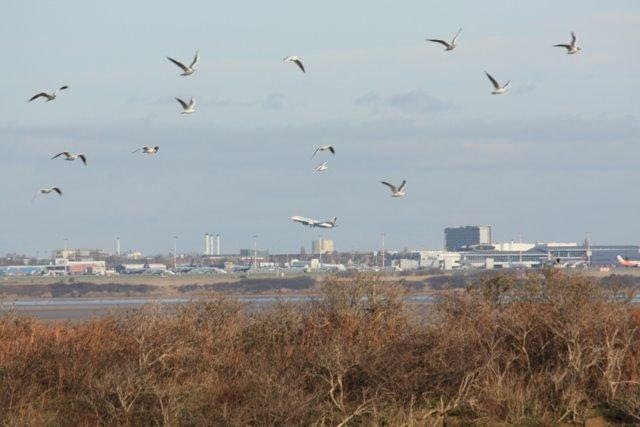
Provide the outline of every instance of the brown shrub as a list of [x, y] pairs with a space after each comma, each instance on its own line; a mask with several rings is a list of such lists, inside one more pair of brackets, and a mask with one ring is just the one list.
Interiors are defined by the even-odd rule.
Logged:
[[76, 325], [49, 325], [11, 315], [0, 318], [0, 421], [4, 424], [285, 424], [437, 424], [452, 416], [468, 422], [550, 423], [582, 420], [595, 413], [626, 423], [640, 422], [640, 314], [622, 288], [604, 289], [586, 277], [551, 272], [523, 277], [501, 276], [484, 279], [464, 292], [442, 296], [422, 317], [403, 297], [401, 290], [362, 275], [349, 282], [329, 280], [323, 284], [323, 297], [302, 305], [282, 303], [265, 310], [250, 311], [237, 301], [216, 297], [171, 309], [152, 305], [125, 316], [98, 318]]

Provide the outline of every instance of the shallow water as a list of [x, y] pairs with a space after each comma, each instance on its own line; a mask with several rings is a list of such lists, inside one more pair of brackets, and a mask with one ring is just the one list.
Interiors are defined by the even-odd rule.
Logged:
[[[179, 298], [161, 297], [133, 297], [131, 298], [51, 298], [20, 300], [6, 300], [0, 301], [0, 314], [11, 312], [22, 315], [35, 317], [47, 321], [78, 321], [97, 316], [135, 309], [147, 304], [176, 305], [197, 301], [198, 297]], [[260, 309], [279, 302], [290, 303], [297, 303], [308, 302], [318, 298], [313, 296], [262, 296], [236, 295], [229, 298], [248, 304], [249, 309]], [[411, 302], [419, 304], [431, 304], [435, 297], [425, 295], [407, 297]]]
[[[88, 319], [92, 317], [127, 311], [141, 307], [147, 304], [159, 304], [169, 306], [174, 306], [191, 302], [198, 301], [199, 297], [134, 297], [130, 298], [50, 298], [19, 300], [0, 300], [0, 314], [11, 312], [22, 315], [35, 317], [47, 321], [79, 321]], [[248, 310], [260, 310], [278, 302], [291, 303], [298, 303], [309, 302], [319, 297], [315, 296], [304, 296], [300, 295], [278, 296], [243, 295], [233, 295], [228, 298], [248, 304]], [[434, 302], [436, 297], [429, 295], [414, 295], [407, 297], [407, 301], [418, 306], [429, 306]], [[640, 297], [636, 297], [632, 302], [640, 305]]]

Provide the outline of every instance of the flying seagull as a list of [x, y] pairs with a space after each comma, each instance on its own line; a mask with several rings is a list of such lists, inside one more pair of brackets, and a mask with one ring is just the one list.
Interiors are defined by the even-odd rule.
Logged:
[[292, 62], [296, 64], [302, 71], [304, 73], [306, 73], [304, 66], [300, 57], [293, 55], [294, 56], [289, 56], [283, 59], [284, 62]]
[[184, 110], [180, 113], [183, 114], [190, 114], [195, 112], [195, 105], [196, 103], [195, 98], [191, 98], [188, 104], [182, 100], [178, 98], [175, 98], [181, 105], [183, 109]]
[[502, 94], [506, 92], [511, 83], [511, 81], [509, 81], [505, 84], [502, 86], [488, 73], [485, 71], [486, 76], [487, 76], [492, 83], [494, 87], [495, 90], [491, 92], [492, 94], [497, 95]]
[[445, 47], [445, 51], [449, 51], [453, 50], [457, 46], [456, 42], [460, 34], [462, 29], [459, 29], [459, 30], [453, 39], [449, 42], [439, 39], [426, 39], [426, 41], [434, 42], [437, 43], [441, 44]]
[[155, 154], [158, 152], [159, 148], [159, 146], [151, 147], [147, 146], [143, 146], [143, 147], [137, 149], [132, 152], [133, 153], [135, 153], [141, 150], [143, 154]]
[[167, 56], [166, 58], [172, 62], [183, 70], [183, 72], [180, 76], [188, 76], [192, 74], [196, 71], [196, 65], [198, 64], [199, 60], [199, 51], [197, 51], [192, 62], [188, 67], [186, 66], [182, 63], [172, 58]]
[[404, 196], [406, 194], [405, 191], [403, 191], [406, 184], [406, 180], [403, 180], [401, 184], [397, 187], [394, 185], [384, 181], [381, 181], [382, 184], [385, 185], [390, 188], [391, 192], [391, 197], [396, 197], [396, 198]]
[[577, 46], [578, 39], [574, 32], [571, 32], [572, 41], [568, 44], [557, 44], [553, 46], [556, 47], [562, 47], [566, 49], [567, 50], [566, 54], [573, 54], [578, 53], [581, 49], [581, 47]]
[[64, 155], [66, 161], [74, 161], [79, 158], [80, 158], [86, 167], [87, 163], [86, 158], [84, 154], [74, 154], [66, 151], [60, 153], [56, 155], [51, 158], [52, 160], [60, 156]]
[[40, 97], [42, 97], [46, 98], [46, 102], [52, 101], [52, 100], [56, 99], [58, 92], [69, 88], [70, 87], [66, 85], [59, 88], [52, 93], [51, 94], [44, 92], [39, 93], [35, 95], [28, 100], [28, 102], [30, 102]]
[[321, 146], [317, 147], [312, 156], [312, 158], [320, 151], [329, 151], [333, 154], [335, 154], [335, 150], [333, 146], [327, 145], [325, 146]]
[[36, 193], [31, 200], [31, 202], [33, 202], [39, 193], [40, 194], [48, 194], [54, 192], [58, 193], [61, 197], [62, 195], [62, 194], [61, 190], [57, 187], [50, 187], [48, 188], [43, 188], [37, 191]]
[[43, 194], [48, 194], [55, 191], [57, 193], [61, 196], [62, 194], [61, 190], [57, 187], [52, 187], [48, 188], [44, 188], [39, 190], [40, 193]]
[[328, 169], [328, 167], [327, 162], [323, 162], [315, 168], [314, 167], [313, 173], [318, 172], [322, 172]]

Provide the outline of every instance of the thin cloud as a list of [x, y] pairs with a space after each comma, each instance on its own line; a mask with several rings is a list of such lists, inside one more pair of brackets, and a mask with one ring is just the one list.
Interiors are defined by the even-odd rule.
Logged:
[[269, 110], [281, 110], [285, 107], [286, 103], [286, 98], [283, 94], [275, 93], [267, 96], [262, 102], [262, 108]]
[[[286, 97], [282, 94], [275, 93], [268, 95], [261, 99], [246, 100], [238, 99], [210, 97], [194, 96], [197, 101], [198, 107], [203, 107], [224, 109], [228, 109], [248, 107], [259, 107], [268, 110], [282, 110], [286, 105]], [[127, 98], [126, 105], [131, 106], [153, 106], [172, 105], [176, 103], [174, 96], [165, 96], [152, 99], [147, 99], [137, 96]], [[189, 100], [191, 96], [183, 95], [182, 99]]]
[[453, 108], [452, 104], [441, 100], [420, 89], [415, 89], [410, 91], [387, 96], [380, 96], [375, 92], [371, 92], [355, 99], [354, 104], [359, 107], [364, 107], [368, 108], [374, 113], [378, 113], [385, 110], [397, 110], [405, 113], [422, 114], [447, 111]]
[[530, 82], [532, 83], [525, 83], [521, 85], [518, 85], [515, 91], [514, 92], [519, 95], [522, 95], [534, 92], [538, 89], [538, 85], [535, 83]]

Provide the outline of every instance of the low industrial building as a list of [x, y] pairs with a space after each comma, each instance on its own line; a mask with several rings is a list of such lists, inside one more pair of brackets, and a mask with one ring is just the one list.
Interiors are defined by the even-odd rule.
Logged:
[[68, 259], [58, 258], [51, 264], [44, 265], [20, 266], [12, 266], [0, 267], [0, 276], [23, 276], [46, 275], [54, 276], [57, 275], [106, 275], [107, 270], [105, 261], [69, 261]]
[[66, 267], [67, 274], [74, 275], [106, 275], [107, 270], [105, 261], [76, 261], [60, 260], [62, 262], [58, 262], [59, 260], [56, 260], [56, 266], [58, 267], [62, 266]]
[[423, 269], [434, 269], [451, 270], [460, 266], [459, 262], [461, 257], [460, 252], [444, 251], [407, 251], [405, 252], [398, 252], [388, 253], [387, 258], [386, 266], [397, 267], [403, 270], [422, 268]]
[[101, 249], [59, 249], [54, 251], [53, 252], [53, 259], [62, 259], [62, 258], [74, 261], [97, 260], [102, 260], [106, 259], [109, 255]]

